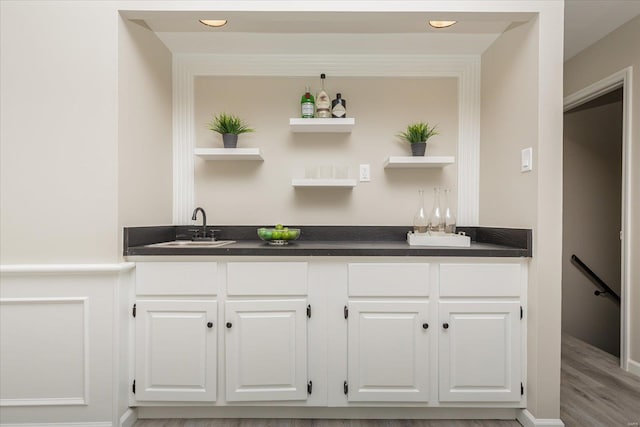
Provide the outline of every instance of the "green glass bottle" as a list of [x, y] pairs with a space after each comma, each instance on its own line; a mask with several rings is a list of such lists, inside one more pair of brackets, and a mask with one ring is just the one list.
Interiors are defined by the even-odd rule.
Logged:
[[310, 91], [310, 87], [308, 85], [305, 92], [302, 96], [301, 101], [301, 118], [314, 118], [314, 112], [315, 100], [313, 96]]

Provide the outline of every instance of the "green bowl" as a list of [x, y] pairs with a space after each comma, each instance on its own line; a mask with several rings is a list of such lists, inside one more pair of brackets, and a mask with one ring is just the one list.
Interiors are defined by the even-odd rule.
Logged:
[[298, 239], [300, 235], [300, 229], [286, 228], [281, 229], [269, 228], [259, 228], [257, 231], [258, 237], [262, 240], [267, 242], [271, 245], [286, 245], [290, 241]]

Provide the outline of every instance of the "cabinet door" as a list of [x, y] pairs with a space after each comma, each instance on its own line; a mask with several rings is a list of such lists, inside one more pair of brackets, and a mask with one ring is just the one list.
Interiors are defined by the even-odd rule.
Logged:
[[440, 302], [440, 325], [439, 358], [440, 368], [439, 401], [464, 402], [512, 402], [520, 400], [521, 369], [520, 338], [520, 304], [516, 302]]
[[307, 345], [306, 300], [302, 299], [288, 300], [226, 301], [226, 401], [260, 401], [303, 400], [307, 399]]
[[426, 402], [429, 398], [429, 343], [430, 329], [428, 323], [428, 301], [377, 301], [373, 302], [351, 301], [349, 305], [348, 326], [348, 401], [409, 402]]
[[216, 401], [217, 323], [217, 301], [142, 301], [136, 301], [136, 401]]
[[136, 295], [143, 295], [179, 296], [184, 295], [216, 295], [218, 291], [217, 273], [218, 269], [217, 263], [208, 261], [190, 262], [161, 262], [136, 262]]

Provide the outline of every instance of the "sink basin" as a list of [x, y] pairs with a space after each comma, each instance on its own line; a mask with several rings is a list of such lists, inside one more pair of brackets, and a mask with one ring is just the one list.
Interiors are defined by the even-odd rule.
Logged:
[[206, 241], [197, 241], [179, 240], [177, 241], [172, 241], [159, 243], [148, 245], [148, 247], [157, 247], [180, 248], [214, 248], [222, 246], [233, 243], [236, 241], [228, 240]]

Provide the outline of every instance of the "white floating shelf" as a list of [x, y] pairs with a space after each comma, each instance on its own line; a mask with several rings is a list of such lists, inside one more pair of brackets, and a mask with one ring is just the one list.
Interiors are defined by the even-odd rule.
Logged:
[[355, 118], [290, 118], [290, 127], [292, 132], [297, 133], [351, 133], [352, 129], [355, 124]]
[[211, 161], [237, 160], [248, 161], [263, 161], [263, 158], [259, 148], [196, 148], [193, 153], [204, 160]]
[[442, 168], [455, 162], [454, 156], [429, 156], [425, 157], [421, 156], [389, 156], [384, 164], [384, 168]]
[[292, 179], [292, 186], [297, 187], [308, 187], [325, 188], [334, 187], [351, 188], [355, 187], [357, 183], [355, 179], [306, 179]]

